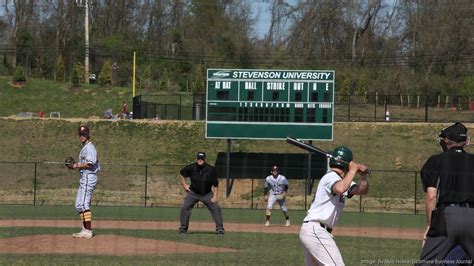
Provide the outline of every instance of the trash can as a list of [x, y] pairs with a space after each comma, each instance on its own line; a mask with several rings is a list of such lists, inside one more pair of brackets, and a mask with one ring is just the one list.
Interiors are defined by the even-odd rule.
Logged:
[[471, 101], [469, 104], [469, 111], [474, 111], [474, 101]]
[[200, 115], [201, 117], [200, 113], [201, 115], [201, 104], [199, 103], [195, 103], [194, 114], [194, 119], [197, 120], [201, 120]]

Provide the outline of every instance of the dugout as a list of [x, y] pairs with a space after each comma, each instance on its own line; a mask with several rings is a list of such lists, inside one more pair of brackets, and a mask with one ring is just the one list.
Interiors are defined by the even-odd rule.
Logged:
[[[289, 179], [308, 179], [308, 166], [309, 158], [308, 154], [291, 154], [267, 153], [231, 152], [230, 155], [230, 177], [233, 179], [246, 179], [248, 178], [263, 179], [270, 174], [271, 166], [278, 165], [282, 174], [286, 176]], [[315, 154], [311, 154], [311, 179], [319, 179], [327, 172], [327, 160], [325, 156]], [[214, 164], [219, 178], [226, 178], [227, 174], [227, 152], [219, 152], [215, 164]]]

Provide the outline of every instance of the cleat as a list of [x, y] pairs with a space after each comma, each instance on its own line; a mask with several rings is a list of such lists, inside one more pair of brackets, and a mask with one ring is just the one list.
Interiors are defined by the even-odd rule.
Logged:
[[290, 226], [290, 220], [289, 219], [285, 221], [285, 226], [288, 227]]
[[266, 227], [270, 226], [270, 222], [268, 221], [266, 221], [265, 224]]
[[83, 228], [79, 233], [75, 233], [72, 235], [74, 239], [75, 238], [84, 238], [89, 239], [93, 237], [93, 233], [92, 230], [85, 229]]
[[73, 233], [72, 236], [76, 238], [78, 238], [81, 233], [85, 230], [87, 230], [83, 227], [82, 227], [80, 232], [76, 233]]

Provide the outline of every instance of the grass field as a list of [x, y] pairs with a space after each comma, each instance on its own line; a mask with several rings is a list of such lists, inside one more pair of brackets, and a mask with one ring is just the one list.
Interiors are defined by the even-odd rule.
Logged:
[[[100, 231], [104, 234], [112, 234], [173, 241], [211, 246], [232, 248], [241, 250], [237, 253], [197, 254], [154, 256], [136, 256], [62, 255], [34, 254], [22, 255], [0, 254], [0, 265], [63, 265], [67, 264], [82, 265], [222, 265], [303, 265], [304, 257], [297, 235], [246, 233], [228, 233], [221, 239], [212, 234], [203, 234], [187, 235], [185, 239], [174, 231], [126, 230], [107, 230]], [[357, 237], [335, 237], [347, 266], [348, 265], [360, 265], [367, 264], [371, 261], [386, 260], [415, 260], [419, 255], [420, 241], [391, 239], [373, 239]], [[0, 237], [7, 237], [38, 234], [70, 234], [73, 230], [52, 228], [0, 228]], [[410, 265], [410, 263], [392, 263], [400, 265]]]
[[[94, 206], [94, 219], [103, 220], [127, 220], [150, 221], [174, 221], [179, 219], [179, 208], [149, 207], [112, 207]], [[420, 215], [385, 213], [367, 213], [345, 212], [342, 217], [339, 223], [342, 226], [350, 225], [353, 226], [388, 227], [407, 228], [418, 228], [424, 224], [424, 216]], [[17, 205], [0, 205], [0, 219], [77, 219], [77, 215], [74, 208], [72, 205], [55, 206], [49, 205], [39, 206]], [[236, 209], [229, 209], [223, 208], [223, 215], [226, 222], [251, 223], [264, 223], [264, 210]], [[192, 220], [197, 221], [212, 221], [207, 208], [193, 208]], [[302, 210], [294, 211], [290, 210], [292, 219], [298, 224], [306, 216], [306, 211]], [[275, 217], [279, 217], [282, 214], [276, 211]]]
[[[22, 255], [0, 254], [0, 265], [62, 265], [66, 264], [89, 265], [200, 265], [302, 265], [304, 256], [297, 234], [280, 234], [258, 233], [228, 232], [223, 238], [216, 238], [215, 234], [204, 233], [197, 233], [189, 234], [183, 237], [177, 234], [176, 230], [146, 230], [98, 229], [99, 234], [110, 234], [197, 244], [215, 247], [226, 247], [240, 250], [236, 253], [152, 255], [144, 256], [108, 256], [92, 255], [88, 256], [72, 255], [34, 254]], [[359, 237], [349, 237], [335, 236], [336, 240], [347, 265], [381, 264], [381, 260], [393, 261], [398, 260], [415, 260], [419, 254], [420, 241], [414, 240], [386, 239], [379, 239]], [[177, 221], [179, 214], [179, 210], [175, 208], [134, 208], [96, 207], [93, 212], [96, 220], [112, 219], [125, 220], [164, 220]], [[344, 213], [342, 217], [341, 225], [394, 227], [401, 228], [411, 228], [422, 226], [424, 217], [412, 215]], [[45, 206], [39, 207], [2, 205], [0, 209], [0, 219], [76, 219], [72, 206]], [[41, 234], [71, 234], [76, 228], [5, 227], [0, 229], [0, 238]], [[249, 210], [223, 209], [225, 222], [253, 223], [259, 223], [263, 221], [263, 215], [261, 211]], [[211, 221], [207, 209], [194, 209], [191, 221], [191, 227], [194, 221]], [[303, 211], [292, 212], [293, 226], [297, 226], [305, 215]], [[399, 265], [408, 265], [411, 263], [392, 263]]]

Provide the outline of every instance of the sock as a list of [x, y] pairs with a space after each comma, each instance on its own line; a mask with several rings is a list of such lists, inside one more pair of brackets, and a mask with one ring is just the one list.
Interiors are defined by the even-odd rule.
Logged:
[[82, 213], [81, 212], [81, 216], [83, 223], [83, 225], [85, 229], [92, 230], [91, 222], [92, 220], [92, 214], [90, 210], [87, 210]]

